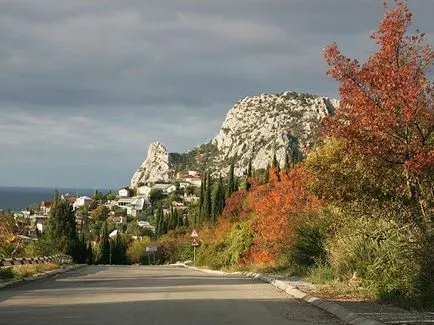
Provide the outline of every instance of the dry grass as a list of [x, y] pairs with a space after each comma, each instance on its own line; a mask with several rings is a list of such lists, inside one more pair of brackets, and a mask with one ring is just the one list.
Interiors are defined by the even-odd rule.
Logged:
[[44, 264], [39, 264], [21, 265], [17, 265], [12, 267], [12, 271], [15, 279], [20, 279], [32, 276], [60, 268], [59, 264], [53, 263], [48, 263]]

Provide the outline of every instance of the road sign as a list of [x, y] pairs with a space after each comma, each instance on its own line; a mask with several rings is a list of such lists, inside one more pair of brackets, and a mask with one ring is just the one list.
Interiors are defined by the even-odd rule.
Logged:
[[198, 236], [198, 234], [196, 230], [194, 228], [190, 236], [190, 237], [197, 238]]
[[149, 252], [156, 252], [158, 249], [158, 247], [156, 246], [146, 246], [146, 251]]
[[195, 248], [200, 246], [200, 242], [195, 238], [194, 237], [192, 244], [193, 247]]

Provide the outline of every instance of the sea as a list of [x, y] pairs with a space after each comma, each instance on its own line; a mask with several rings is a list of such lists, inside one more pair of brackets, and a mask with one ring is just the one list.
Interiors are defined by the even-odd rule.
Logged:
[[[9, 211], [18, 211], [25, 210], [29, 206], [33, 204], [40, 204], [44, 200], [53, 200], [55, 188], [33, 187], [8, 187], [0, 186], [0, 210]], [[61, 194], [68, 194], [72, 196], [85, 196], [83, 195], [92, 196], [96, 189], [87, 189], [65, 188], [57, 188], [57, 191]], [[108, 192], [108, 190], [97, 190], [101, 192]]]

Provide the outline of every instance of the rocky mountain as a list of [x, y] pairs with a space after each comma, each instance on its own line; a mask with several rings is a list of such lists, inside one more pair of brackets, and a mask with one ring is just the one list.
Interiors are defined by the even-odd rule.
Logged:
[[183, 154], [169, 153], [160, 143], [153, 143], [149, 148], [147, 158], [134, 175], [131, 181], [131, 186], [136, 188], [139, 183], [166, 181], [172, 179], [176, 172], [191, 169], [205, 170], [210, 169], [214, 175], [220, 174], [225, 175], [231, 163], [235, 162], [235, 173], [241, 175], [245, 172], [250, 158], [254, 169], [266, 168], [275, 154], [279, 163], [283, 166], [285, 159], [296, 160], [301, 159], [315, 143], [318, 137], [320, 121], [325, 116], [333, 115], [338, 104], [338, 100], [307, 94], [302, 94], [288, 91], [280, 94], [264, 94], [252, 97], [247, 97], [239, 101], [229, 110], [218, 135], [208, 143], [199, 146]]
[[154, 142], [149, 146], [148, 151], [147, 157], [136, 172], [134, 174], [131, 180], [131, 187], [135, 188], [139, 183], [154, 182], [158, 182], [160, 181], [167, 182], [170, 180], [170, 176], [171, 168], [169, 164], [169, 154], [165, 147], [158, 142]]

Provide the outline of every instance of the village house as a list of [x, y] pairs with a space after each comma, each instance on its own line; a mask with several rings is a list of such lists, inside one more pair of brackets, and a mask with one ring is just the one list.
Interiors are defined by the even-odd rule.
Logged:
[[146, 196], [144, 197], [149, 197], [150, 193], [152, 189], [152, 187], [145, 185], [138, 187], [137, 190], [137, 195]]
[[144, 208], [149, 202], [147, 198], [143, 196], [135, 196], [137, 197], [121, 198], [117, 201], [117, 206], [123, 208], [127, 211], [127, 215], [129, 215], [135, 217], [142, 212]]
[[73, 206], [73, 210], [75, 210], [81, 207], [86, 206], [90, 206], [93, 200], [90, 197], [86, 196], [82, 196], [78, 198], [77, 198], [72, 205]]
[[118, 196], [121, 197], [130, 197], [132, 196], [132, 192], [130, 188], [126, 187], [122, 188], [118, 191]]
[[177, 187], [173, 184], [160, 184], [156, 183], [152, 188], [152, 190], [157, 189], [158, 189], [162, 190], [163, 194], [167, 195], [171, 193], [176, 191]]
[[42, 201], [40, 206], [40, 210], [43, 214], [44, 215], [48, 215], [50, 213], [53, 202], [51, 201], [46, 200]]

